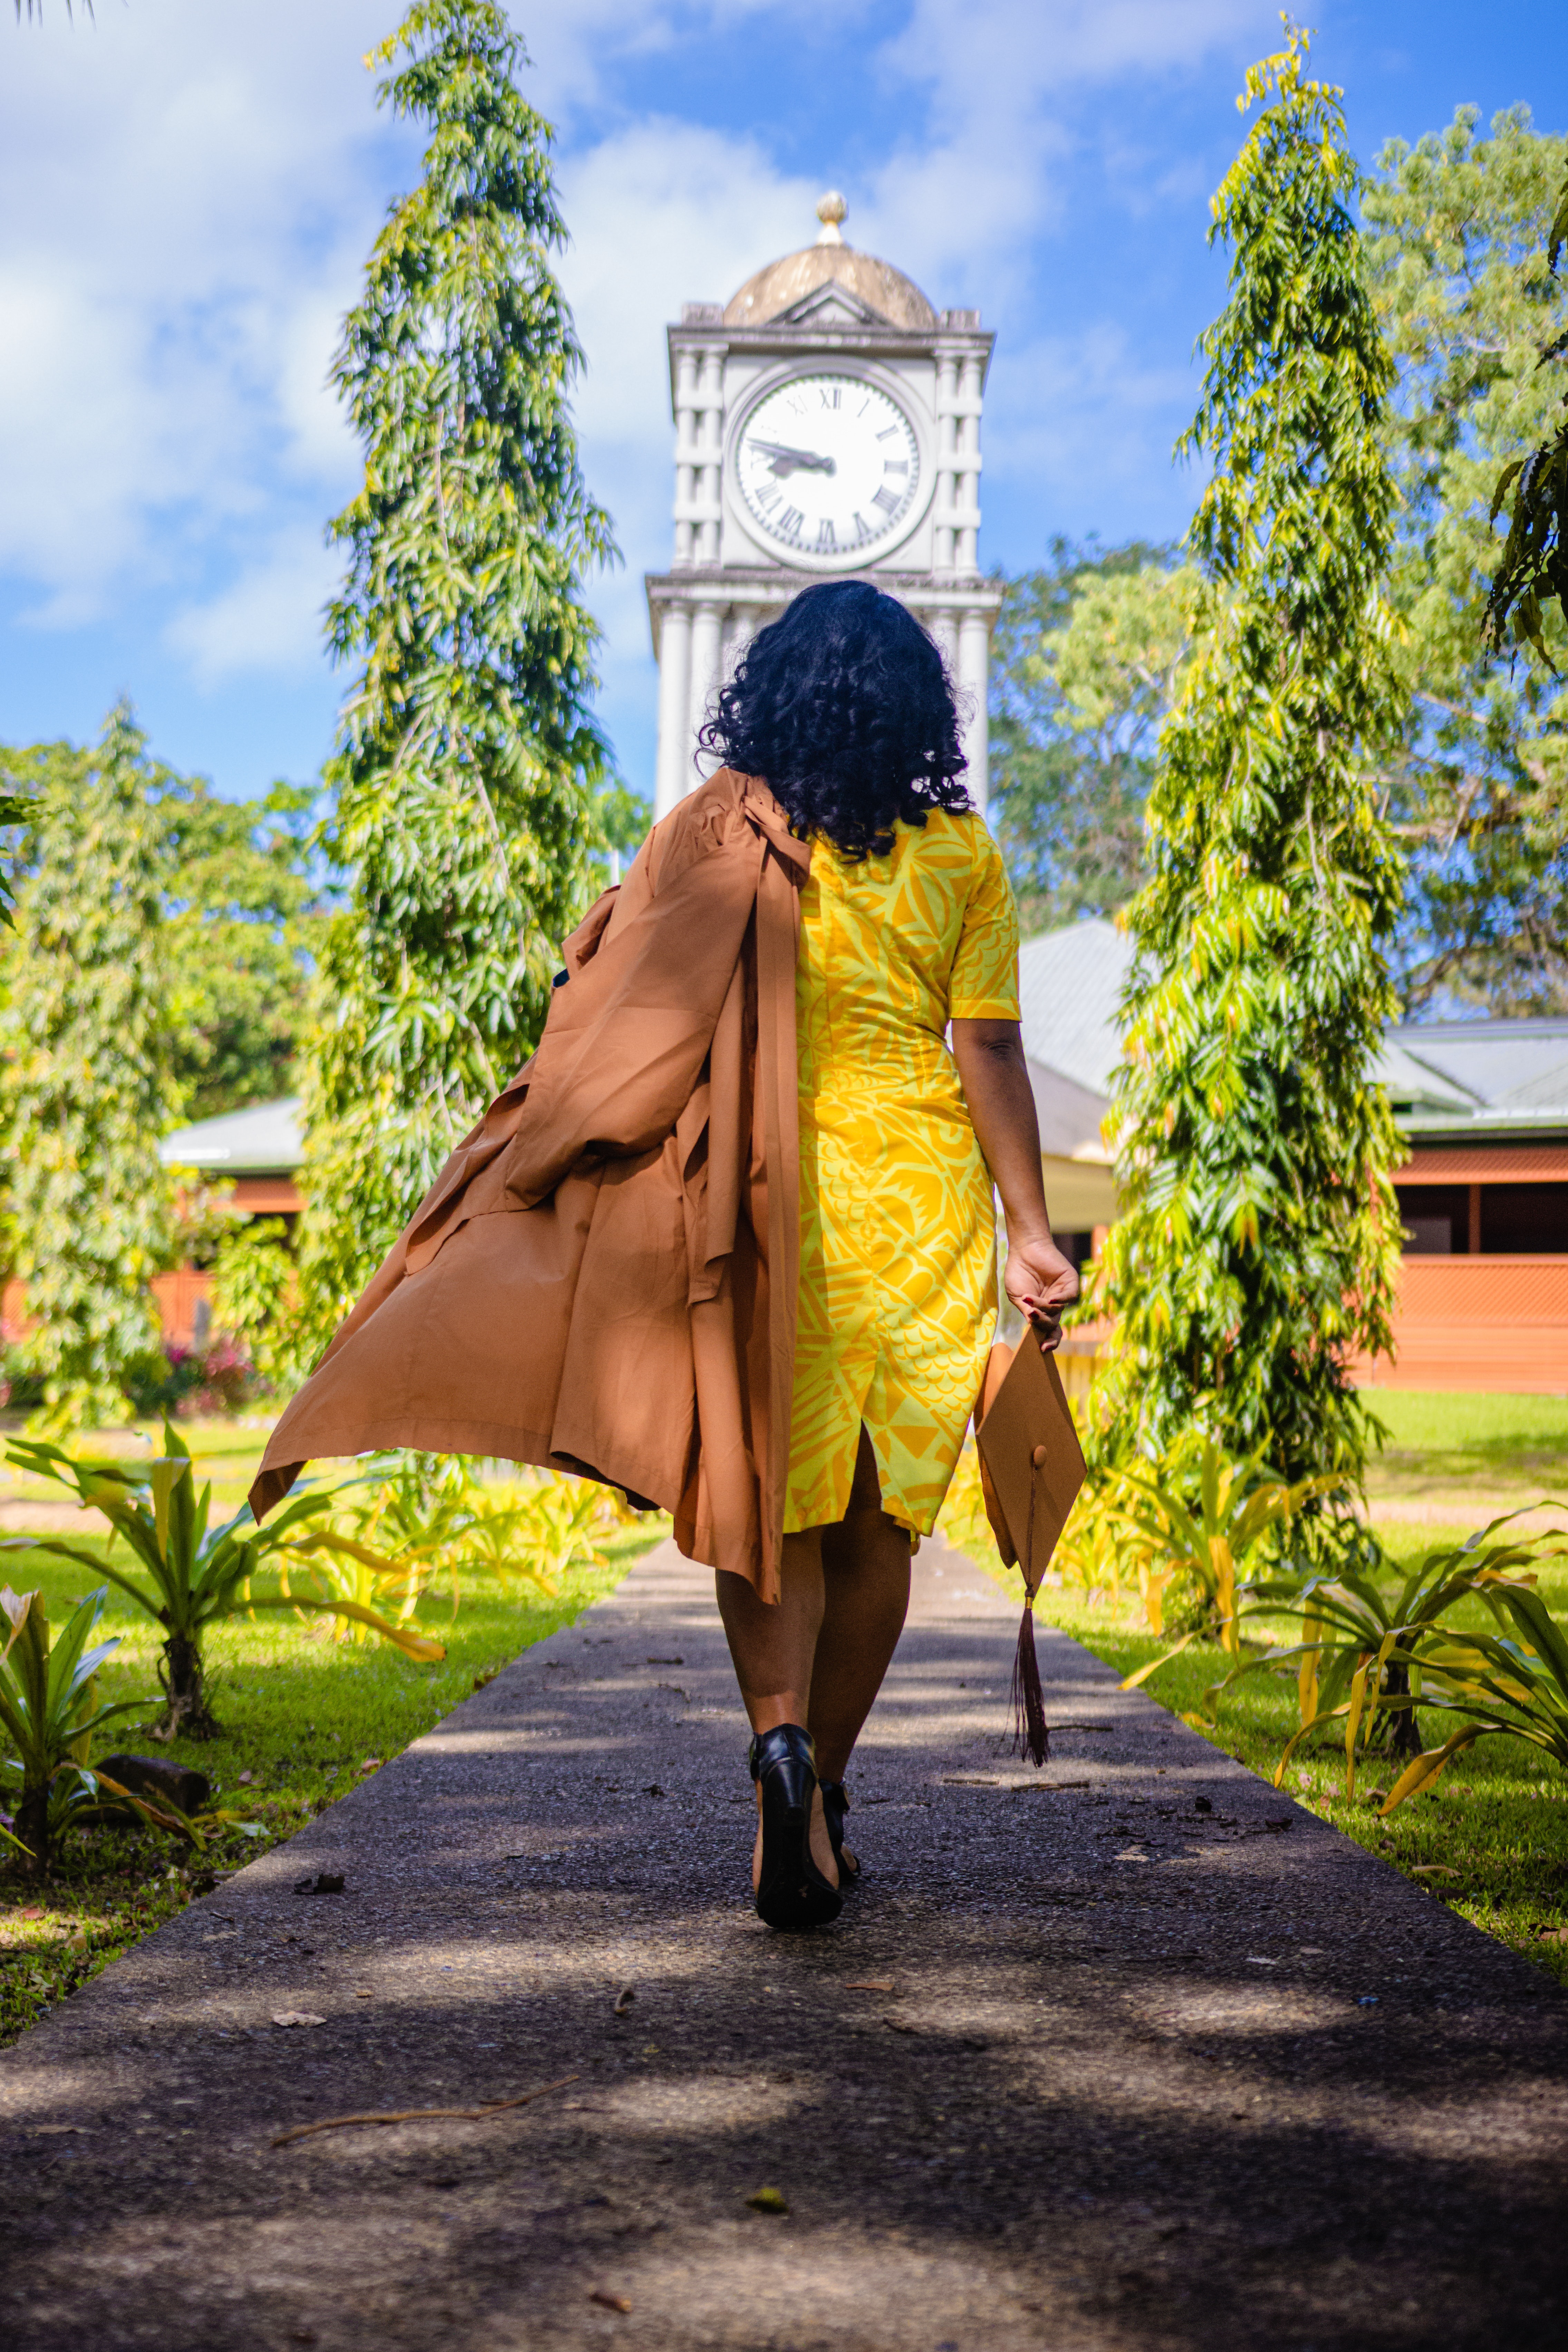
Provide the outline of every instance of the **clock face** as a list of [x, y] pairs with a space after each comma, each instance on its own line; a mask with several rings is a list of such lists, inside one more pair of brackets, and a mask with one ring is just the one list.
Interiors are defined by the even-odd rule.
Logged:
[[776, 547], [824, 562], [850, 559], [890, 539], [909, 519], [920, 485], [920, 449], [914, 427], [901, 407], [880, 387], [851, 374], [824, 372], [790, 379], [764, 395], [748, 415], [736, 443], [734, 461], [740, 493], [754, 527]]

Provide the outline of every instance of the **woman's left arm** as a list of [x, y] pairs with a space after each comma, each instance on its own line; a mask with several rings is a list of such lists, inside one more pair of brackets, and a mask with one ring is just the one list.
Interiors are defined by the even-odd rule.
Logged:
[[1001, 1199], [1005, 1217], [1008, 1252], [1003, 1284], [1008, 1297], [1034, 1326], [1043, 1349], [1049, 1351], [1060, 1344], [1060, 1312], [1079, 1295], [1079, 1274], [1053, 1241], [1044, 1192], [1037, 1110], [1023, 1049], [1020, 1024], [1015, 1021], [953, 1018], [951, 1030], [953, 1051], [975, 1135]]

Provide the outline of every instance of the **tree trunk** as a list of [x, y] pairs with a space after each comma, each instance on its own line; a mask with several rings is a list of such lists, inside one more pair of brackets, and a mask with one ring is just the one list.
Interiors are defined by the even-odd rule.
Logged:
[[40, 1783], [26, 1783], [15, 1822], [15, 1832], [27, 1850], [28, 1860], [26, 1865], [30, 1874], [40, 1877], [47, 1874], [49, 1858], [48, 1822], [49, 1785], [45, 1781]]
[[[1422, 1738], [1415, 1707], [1408, 1706], [1387, 1716], [1386, 1748], [1390, 1755], [1412, 1759], [1422, 1752]], [[1408, 1668], [1391, 1663], [1383, 1669], [1382, 1696], [1408, 1697], [1410, 1689]]]
[[216, 1737], [219, 1727], [207, 1706], [205, 1690], [205, 1669], [198, 1639], [173, 1633], [164, 1643], [160, 1675], [165, 1696], [165, 1713], [154, 1735], [166, 1742], [179, 1737], [203, 1740]]

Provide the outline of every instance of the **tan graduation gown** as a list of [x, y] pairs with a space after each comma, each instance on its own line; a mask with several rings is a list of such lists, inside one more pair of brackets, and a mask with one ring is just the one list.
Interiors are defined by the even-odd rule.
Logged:
[[668, 1508], [686, 1555], [750, 1578], [765, 1600], [776, 1600], [789, 1436], [799, 1238], [795, 993], [800, 890], [810, 863], [764, 783], [722, 770], [656, 826], [620, 888], [605, 894], [564, 948], [568, 978], [556, 987], [539, 1049], [460, 1144], [274, 1433], [250, 1495], [258, 1519], [286, 1493], [307, 1461], [397, 1447], [508, 1458], [590, 1475]]

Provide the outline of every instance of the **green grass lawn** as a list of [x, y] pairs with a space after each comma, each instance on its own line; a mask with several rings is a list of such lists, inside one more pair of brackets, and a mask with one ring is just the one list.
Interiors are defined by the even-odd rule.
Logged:
[[[1483, 1738], [1445, 1770], [1433, 1792], [1411, 1799], [1385, 1822], [1376, 1810], [1398, 1771], [1358, 1764], [1355, 1794], [1347, 1797], [1343, 1742], [1328, 1738], [1293, 1756], [1283, 1784], [1300, 1802], [1416, 1881], [1431, 1895], [1542, 1966], [1568, 1988], [1568, 1780], [1555, 1764], [1523, 1740]], [[1272, 1781], [1284, 1748], [1299, 1727], [1295, 1665], [1251, 1674], [1219, 1703], [1217, 1728], [1198, 1715], [1205, 1694], [1233, 1664], [1216, 1644], [1195, 1643], [1148, 1679], [1142, 1688], [1237, 1760]], [[1132, 1673], [1170, 1645], [1149, 1631], [1137, 1606], [1085, 1606], [1078, 1594], [1047, 1587], [1037, 1603], [1043, 1618], [1065, 1629], [1121, 1674]], [[1465, 1539], [1468, 1528], [1380, 1528], [1391, 1555], [1408, 1565], [1427, 1549]], [[1542, 1566], [1539, 1588], [1559, 1621], [1568, 1617], [1567, 1563]], [[1420, 1712], [1423, 1746], [1436, 1746], [1459, 1720], [1431, 1708]], [[1496, 1628], [1479, 1601], [1453, 1612], [1455, 1627]], [[1299, 1637], [1292, 1620], [1257, 1621], [1258, 1631], [1284, 1643]], [[1536, 1400], [1479, 1399], [1479, 1403], [1531, 1403]]]
[[1521, 1505], [1545, 1497], [1568, 1498], [1568, 1398], [1546, 1395], [1371, 1391], [1363, 1399], [1388, 1432], [1383, 1452], [1373, 1455], [1367, 1486], [1372, 1501], [1394, 1494], [1440, 1500], [1444, 1488], [1487, 1492]]
[[[178, 1421], [178, 1433], [198, 1466], [199, 1479], [213, 1482], [215, 1522], [238, 1508], [256, 1473], [278, 1412], [272, 1412], [238, 1416]], [[99, 1453], [133, 1457], [161, 1454], [163, 1447], [163, 1423], [149, 1419], [123, 1428], [85, 1433], [70, 1442], [70, 1450], [79, 1454]], [[12, 1472], [0, 1471], [0, 1499], [59, 1501], [66, 1498], [66, 1490], [51, 1482]], [[28, 1418], [25, 1412], [0, 1411], [0, 1439], [21, 1433]]]
[[[503, 1597], [491, 1580], [460, 1578], [458, 1613], [451, 1620], [450, 1585], [432, 1590], [418, 1605], [420, 1625], [448, 1645], [443, 1664], [416, 1664], [377, 1639], [334, 1641], [331, 1621], [270, 1614], [224, 1621], [207, 1637], [211, 1701], [224, 1735], [211, 1742], [153, 1746], [144, 1728], [156, 1716], [158, 1627], [111, 1587], [99, 1637], [121, 1634], [121, 1646], [99, 1676], [103, 1701], [148, 1694], [147, 1717], [130, 1714], [107, 1727], [99, 1753], [122, 1749], [168, 1756], [211, 1777], [215, 1804], [240, 1813], [251, 1828], [216, 1832], [199, 1855], [183, 1843], [152, 1832], [79, 1832], [68, 1837], [48, 1884], [40, 1890], [15, 1862], [0, 1865], [0, 2047], [12, 2041], [50, 2006], [227, 1872], [285, 1838], [432, 1726], [525, 1648], [567, 1624], [613, 1588], [664, 1528], [653, 1520], [606, 1541], [605, 1567], [569, 1572], [555, 1599]], [[44, 1589], [52, 1623], [92, 1584], [85, 1571], [33, 1549], [7, 1551], [0, 1568], [16, 1590]], [[74, 1538], [100, 1552], [101, 1539]]]

